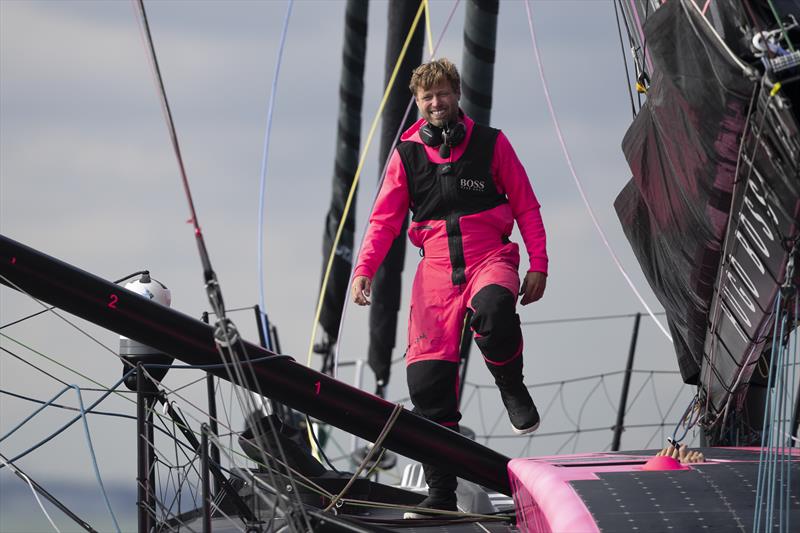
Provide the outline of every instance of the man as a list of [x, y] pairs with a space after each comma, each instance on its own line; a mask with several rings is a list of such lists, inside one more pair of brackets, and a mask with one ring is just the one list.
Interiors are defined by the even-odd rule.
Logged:
[[[460, 77], [455, 66], [445, 58], [419, 66], [413, 74], [409, 84], [422, 118], [402, 135], [400, 144], [392, 154], [384, 182], [375, 205], [353, 276], [352, 295], [355, 304], [368, 305], [372, 278], [398, 233], [409, 209], [413, 214], [408, 234], [412, 243], [421, 249], [422, 256], [413, 283], [406, 357], [408, 386], [415, 412], [458, 432], [458, 388], [459, 344], [467, 308], [473, 311], [470, 328], [499, 389], [515, 432], [521, 435], [538, 429], [539, 414], [522, 380], [522, 338], [519, 317], [515, 311], [516, 295], [521, 294], [522, 306], [541, 298], [545, 289], [548, 262], [540, 207], [526, 174], [507, 138], [498, 130], [476, 124], [459, 109]], [[456, 511], [456, 476], [433, 465], [423, 465], [429, 492], [421, 507]], [[520, 291], [518, 245], [508, 240], [516, 220], [531, 260]], [[406, 517], [417, 517], [416, 513], [406, 513]]]

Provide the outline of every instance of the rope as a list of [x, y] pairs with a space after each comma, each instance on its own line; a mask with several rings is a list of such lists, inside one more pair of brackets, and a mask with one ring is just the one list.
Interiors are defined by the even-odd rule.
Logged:
[[87, 444], [96, 478], [101, 490], [102, 495], [115, 527], [119, 533], [122, 532], [112, 508], [102, 479], [94, 450], [85, 409], [80, 388], [73, 384], [71, 388], [76, 392], [78, 399], [81, 414], [80, 417], [83, 423], [85, 437]]
[[324, 512], [328, 512], [335, 507], [337, 503], [346, 493], [375, 454], [380, 449], [383, 442], [404, 409], [401, 404], [395, 404], [391, 414], [374, 444], [359, 466], [356, 471], [345, 486], [340, 493], [335, 496], [324, 510]]
[[434, 53], [434, 48], [431, 29], [430, 10], [429, 0], [423, 0], [425, 8], [425, 28], [428, 41], [430, 56], [433, 57]]
[[265, 276], [263, 259], [264, 229], [264, 211], [267, 165], [274, 107], [280, 70], [288, 27], [293, 4], [293, 0], [288, 0], [287, 7], [280, 38], [268, 107], [267, 121], [264, 140], [260, 179], [259, 204], [258, 245], [258, 252], [259, 300], [261, 312], [259, 316], [260, 325], [265, 334], [265, 344], [268, 349], [272, 349], [269, 334], [269, 322], [266, 311], [264, 280]]
[[565, 159], [584, 204], [593, 223], [617, 267], [638, 299], [666, 337], [672, 342], [672, 337], [658, 319], [643, 298], [625, 270], [609, 242], [596, 217], [583, 189], [581, 182], [576, 173], [570, 155], [563, 137], [559, 123], [554, 110], [536, 39], [529, 0], [525, 0], [525, 5], [533, 48], [546, 101]]
[[618, 31], [619, 40], [623, 62], [625, 73], [625, 83], [628, 93], [631, 105], [632, 117], [636, 117], [636, 110], [633, 98], [633, 93], [630, 84], [630, 77], [622, 35], [621, 27], [619, 19], [619, 14], [617, 6], [617, 0], [612, 0], [615, 13], [615, 19]]
[[28, 485], [40, 509], [56, 532], [60, 533], [60, 531], [46, 510], [38, 495], [29, 477], [20, 471], [12, 464], [9, 464], [0, 454], [0, 463], [8, 467], [16, 474], [22, 478]]

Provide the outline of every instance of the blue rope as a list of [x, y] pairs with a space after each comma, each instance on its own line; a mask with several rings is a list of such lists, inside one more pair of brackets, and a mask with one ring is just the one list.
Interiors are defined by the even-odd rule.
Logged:
[[[82, 415], [78, 415], [65, 424], [59, 429], [50, 435], [8, 461], [9, 463], [13, 463], [26, 456], [62, 433], [80, 419]], [[89, 406], [89, 408], [84, 410], [86, 413], [90, 412], [114, 391], [124, 380], [130, 374], [136, 370], [132, 369], [119, 380], [104, 394]], [[71, 387], [67, 388], [42, 407], [37, 412], [46, 407]], [[27, 419], [32, 418], [32, 416]]]
[[288, 0], [287, 9], [284, 21], [272, 84], [271, 92], [269, 100], [267, 122], [263, 150], [260, 184], [259, 203], [258, 246], [259, 299], [261, 312], [259, 316], [261, 327], [264, 333], [266, 347], [272, 350], [269, 334], [269, 322], [266, 312], [265, 301], [263, 251], [264, 201], [268, 154], [273, 113], [278, 80], [291, 10], [292, 10], [293, 0]]
[[[762, 430], [761, 448], [759, 452], [759, 466], [756, 493], [756, 501], [753, 531], [759, 531], [761, 524], [761, 518], [763, 502], [763, 493], [764, 487], [768, 473], [768, 466], [765, 461], [765, 440], [768, 448], [769, 444], [768, 424], [770, 409], [770, 401], [766, 401], [764, 407]], [[771, 391], [774, 374], [772, 370], [775, 359], [775, 354], [777, 345], [778, 319], [781, 300], [781, 293], [779, 292], [776, 298], [774, 314], [775, 318], [773, 329], [773, 335], [768, 376], [767, 391]]]
[[[22, 421], [0, 438], [0, 443], [18, 430], [39, 413], [45, 409], [67, 391], [70, 390], [71, 386], [66, 386], [52, 398], [37, 409], [26, 418]], [[14, 463], [14, 460], [9, 461]]]
[[94, 471], [104, 499], [107, 508], [117, 531], [122, 533], [112, 508], [100, 474], [99, 467], [93, 447], [88, 422], [87, 413], [84, 406], [80, 389], [77, 385], [72, 385], [71, 388], [74, 389], [78, 397], [81, 415], [80, 416], [83, 422], [84, 432], [91, 458]]
[[[792, 394], [789, 403], [793, 406], [797, 405], [796, 401], [797, 387], [796, 375], [798, 362], [800, 362], [798, 346], [798, 331], [795, 329], [793, 335], [792, 366], [792, 382], [790, 390]], [[795, 291], [795, 306], [793, 320], [796, 325], [800, 310], [800, 302], [797, 291]], [[786, 488], [788, 501], [791, 484], [791, 456], [786, 470], [788, 470]], [[785, 515], [786, 530], [791, 532], [790, 523], [790, 503], [784, 509]], [[787, 445], [790, 451], [794, 447], [792, 437], [795, 432], [795, 427], [791, 425]]]

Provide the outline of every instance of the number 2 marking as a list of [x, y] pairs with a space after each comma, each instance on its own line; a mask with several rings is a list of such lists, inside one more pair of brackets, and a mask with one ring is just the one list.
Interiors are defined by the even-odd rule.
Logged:
[[108, 304], [108, 308], [116, 310], [117, 309], [116, 305], [119, 299], [117, 295], [112, 293], [110, 296], [110, 300]]
[[321, 382], [319, 381], [318, 380], [315, 384], [315, 391], [316, 395], [319, 395], [321, 387]]

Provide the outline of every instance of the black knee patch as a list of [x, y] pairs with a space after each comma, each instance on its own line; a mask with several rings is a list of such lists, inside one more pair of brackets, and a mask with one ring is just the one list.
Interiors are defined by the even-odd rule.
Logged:
[[414, 412], [432, 421], [448, 426], [457, 424], [461, 417], [458, 408], [458, 363], [439, 360], [426, 360], [410, 364], [407, 368], [407, 378], [410, 397], [414, 407]]
[[470, 324], [476, 335], [476, 343], [481, 350], [485, 358], [495, 363], [503, 363], [517, 354], [521, 340], [521, 332], [519, 315], [515, 312], [516, 296], [503, 286], [493, 284], [483, 288], [472, 299], [471, 306], [474, 311]]

